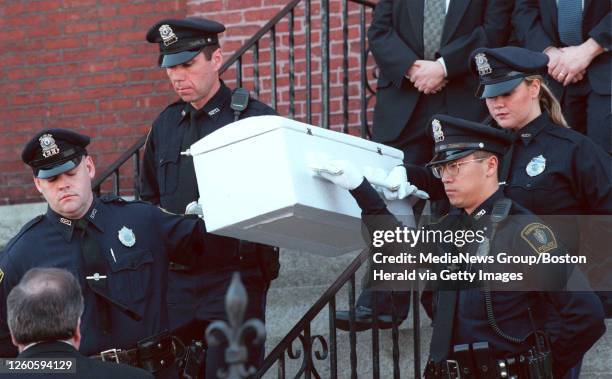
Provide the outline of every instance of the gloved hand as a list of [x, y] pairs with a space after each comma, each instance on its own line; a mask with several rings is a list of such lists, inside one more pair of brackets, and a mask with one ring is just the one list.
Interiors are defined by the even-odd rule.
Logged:
[[330, 160], [332, 161], [322, 162], [310, 168], [318, 175], [342, 188], [349, 190], [352, 190], [356, 188], [363, 182], [364, 178], [360, 171], [355, 166], [349, 162], [344, 160]]
[[185, 215], [195, 214], [199, 216], [197, 217], [203, 218], [203, 210], [201, 205], [196, 201], [193, 201], [188, 204], [187, 205], [185, 211]]
[[[420, 190], [409, 182], [407, 178], [406, 170], [404, 166], [396, 166], [391, 171], [385, 180], [386, 186], [382, 187], [383, 194], [386, 200], [394, 200], [403, 199], [411, 195], [423, 199], [429, 199], [429, 195], [424, 191]], [[391, 190], [388, 188], [395, 188], [395, 190]]]

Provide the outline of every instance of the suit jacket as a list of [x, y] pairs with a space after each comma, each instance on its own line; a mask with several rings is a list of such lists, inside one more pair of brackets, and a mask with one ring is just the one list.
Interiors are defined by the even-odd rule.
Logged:
[[[397, 138], [412, 114], [420, 96], [426, 96], [417, 91], [405, 75], [414, 62], [424, 57], [423, 34], [423, 22], [424, 0], [381, 0], [376, 6], [372, 23], [368, 31], [369, 45], [380, 71], [377, 88], [377, 100], [375, 108], [373, 140], [384, 142], [392, 141]], [[449, 83], [444, 88], [448, 113], [454, 116], [472, 119], [482, 114], [483, 103], [474, 96], [477, 86], [477, 79], [472, 77], [468, 68], [469, 54], [478, 47], [495, 47], [504, 45], [507, 41], [510, 31], [510, 19], [514, 2], [504, 0], [451, 0], [447, 11], [440, 48], [435, 57], [443, 57], [447, 70]]]
[[[19, 354], [17, 358], [37, 359], [52, 358], [71, 358], [75, 359], [76, 367], [76, 373], [56, 374], [47, 374], [51, 377], [59, 379], [63, 378], [70, 379], [105, 379], [109, 378], [118, 379], [146, 379], [153, 378], [152, 374], [144, 370], [134, 367], [122, 364], [106, 362], [84, 356], [75, 349], [72, 345], [59, 341], [39, 343], [26, 349]], [[17, 377], [25, 379], [38, 379], [46, 376], [39, 373], [27, 373], [14, 374], [0, 374], [0, 378]]]
[[[550, 46], [558, 47], [563, 45], [559, 38], [556, 0], [517, 0], [512, 19], [513, 26], [515, 30], [516, 36], [521, 45], [531, 50], [540, 52]], [[611, 60], [611, 23], [610, 0], [584, 0], [582, 27], [582, 36], [585, 41], [592, 38], [607, 50], [593, 60], [587, 70], [588, 79], [592, 89], [597, 93], [608, 96], [611, 92], [610, 84]], [[558, 82], [550, 80], [556, 93], [562, 94], [563, 88]]]

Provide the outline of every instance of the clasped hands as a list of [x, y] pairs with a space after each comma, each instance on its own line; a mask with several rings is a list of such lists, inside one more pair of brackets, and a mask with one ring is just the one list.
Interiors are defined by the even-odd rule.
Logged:
[[445, 78], [445, 72], [441, 63], [437, 61], [421, 60], [416, 60], [407, 72], [407, 76], [417, 90], [425, 94], [433, 94], [438, 92], [449, 82]]
[[590, 39], [580, 45], [560, 48], [554, 47], [547, 48], [544, 52], [549, 57], [548, 70], [549, 75], [554, 79], [565, 86], [572, 83], [575, 83], [583, 79], [587, 68], [595, 57], [603, 51], [602, 47], [592, 39]]

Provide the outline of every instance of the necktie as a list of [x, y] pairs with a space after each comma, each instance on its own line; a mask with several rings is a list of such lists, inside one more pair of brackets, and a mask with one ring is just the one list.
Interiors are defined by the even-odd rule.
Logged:
[[81, 242], [81, 248], [83, 268], [89, 288], [96, 294], [96, 298], [100, 309], [99, 317], [99, 321], [101, 329], [106, 332], [110, 332], [110, 305], [115, 306], [129, 317], [137, 321], [141, 320], [141, 316], [126, 306], [119, 302], [110, 298], [107, 289], [107, 264], [105, 259], [102, 255], [100, 246], [92, 234], [87, 219], [81, 219], [76, 221], [75, 228], [82, 233]]
[[85, 274], [87, 284], [96, 295], [97, 301], [100, 308], [99, 319], [101, 329], [105, 332], [110, 332], [110, 319], [109, 308], [105, 301], [107, 297], [106, 295], [107, 281], [107, 270], [106, 265], [102, 256], [100, 246], [91, 233], [88, 227], [88, 221], [85, 219], [76, 220], [75, 228], [81, 232], [81, 250], [83, 266], [83, 270]]
[[579, 45], [583, 42], [582, 39], [582, 0], [558, 0], [557, 6], [558, 16], [558, 24], [559, 34], [561, 42], [568, 46], [574, 46]]
[[423, 35], [424, 51], [424, 58], [428, 60], [433, 60], [435, 57], [435, 53], [439, 50], [445, 18], [445, 14], [446, 0], [425, 0], [424, 11]]

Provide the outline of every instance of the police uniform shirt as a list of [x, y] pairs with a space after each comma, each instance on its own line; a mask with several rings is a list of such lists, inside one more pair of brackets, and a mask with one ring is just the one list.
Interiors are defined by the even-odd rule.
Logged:
[[[533, 310], [538, 330], [543, 328], [545, 308], [541, 308], [543, 304], [551, 304], [563, 317], [562, 329], [552, 346], [556, 374], [564, 372], [575, 364], [605, 331], [603, 310], [598, 298], [593, 293], [552, 292], [492, 292], [492, 301], [495, 317], [502, 330], [508, 334], [522, 338], [533, 331], [527, 310], [528, 306]], [[488, 341], [498, 358], [523, 352], [528, 348], [528, 343], [512, 343], [499, 336], [489, 324], [486, 311], [483, 292], [480, 288], [469, 288], [458, 291], [458, 298], [454, 316], [452, 345], [466, 343]], [[523, 215], [516, 218], [507, 218], [499, 225], [492, 247], [492, 251], [499, 250], [499, 246], [510, 246], [513, 254], [535, 254], [534, 247], [530, 246], [521, 235], [529, 224], [540, 220], [522, 207], [513, 202], [510, 215]], [[357, 189], [350, 191], [362, 210], [362, 216], [368, 230], [392, 230], [399, 224], [389, 212], [381, 198], [365, 180]], [[462, 210], [452, 208], [449, 216], [442, 219], [435, 225], [435, 229], [457, 229], [457, 222], [464, 222], [467, 218], [468, 227], [479, 227], [479, 219], [485, 220], [497, 200], [504, 198], [502, 191], [498, 190], [469, 216]], [[560, 253], [560, 245], [546, 252], [553, 254]], [[368, 215], [389, 216], [369, 218]], [[377, 224], [369, 224], [373, 219]], [[433, 314], [430, 307], [428, 313]]]
[[89, 221], [88, 230], [92, 231], [107, 265], [107, 285], [109, 297], [123, 304], [138, 314], [142, 319], [137, 321], [129, 317], [116, 307], [107, 303], [110, 310], [110, 333], [106, 334], [101, 330], [99, 316], [102, 311], [99, 300], [87, 284], [83, 270], [80, 240], [83, 236], [75, 227], [75, 221], [64, 218], [49, 208], [46, 214], [39, 216], [26, 225], [8, 244], [0, 259], [1, 278], [0, 287], [0, 355], [9, 357], [16, 352], [12, 345], [6, 321], [6, 296], [31, 267], [60, 267], [71, 271], [80, 281], [85, 301], [85, 308], [81, 320], [82, 340], [80, 350], [84, 355], [92, 355], [111, 348], [127, 349], [136, 347], [137, 341], [156, 334], [168, 328], [166, 305], [166, 287], [169, 258], [187, 263], [192, 257], [187, 252], [204, 252], [204, 224], [196, 217], [183, 217], [167, 213], [152, 205], [140, 202], [127, 202], [119, 198], [94, 198], [94, 202], [84, 218]]
[[[234, 111], [230, 108], [232, 91], [221, 81], [221, 86], [217, 93], [199, 110], [194, 109], [190, 104], [180, 101], [172, 104], [162, 112], [154, 122], [146, 143], [143, 165], [141, 197], [175, 213], [184, 213], [185, 207], [189, 202], [197, 200], [199, 196], [193, 164], [193, 158], [179, 154], [198, 140], [228, 124], [234, 122]], [[246, 109], [240, 114], [240, 118], [263, 115], [276, 115], [275, 110], [256, 100], [251, 99]]]
[[588, 138], [572, 130], [554, 124], [546, 114], [542, 114], [517, 132], [511, 164], [511, 168], [505, 193], [509, 197], [537, 215], [612, 214], [612, 161], [610, 156]]

